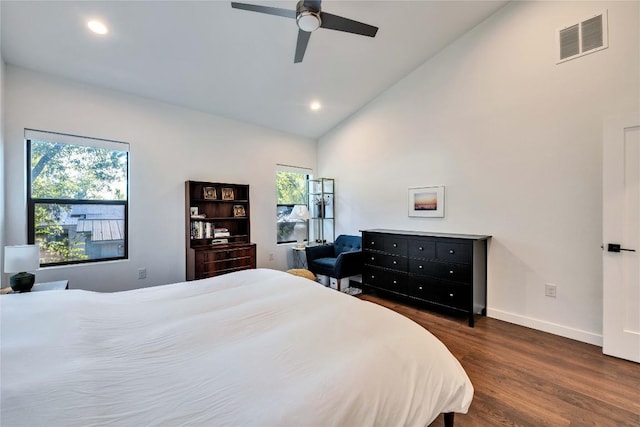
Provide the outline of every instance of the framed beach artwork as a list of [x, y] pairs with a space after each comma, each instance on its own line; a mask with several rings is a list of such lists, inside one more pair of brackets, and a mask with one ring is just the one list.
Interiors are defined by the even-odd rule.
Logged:
[[432, 186], [428, 187], [415, 187], [409, 188], [408, 201], [408, 211], [410, 217], [444, 217], [444, 186]]

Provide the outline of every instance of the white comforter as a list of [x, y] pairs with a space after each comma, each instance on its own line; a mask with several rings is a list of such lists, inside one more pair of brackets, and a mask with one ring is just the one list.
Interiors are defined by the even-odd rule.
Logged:
[[162, 425], [219, 426], [224, 425], [261, 426], [426, 426], [441, 412], [467, 412], [474, 390], [462, 367], [441, 342], [417, 324], [389, 310], [328, 289], [308, 280], [274, 270], [249, 270], [210, 279], [108, 294], [77, 290], [36, 292], [1, 296], [1, 426], [23, 426]]

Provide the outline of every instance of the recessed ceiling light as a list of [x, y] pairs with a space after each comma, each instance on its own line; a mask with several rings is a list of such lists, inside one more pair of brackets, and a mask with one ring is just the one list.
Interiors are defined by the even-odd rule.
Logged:
[[103, 35], [108, 33], [108, 29], [105, 24], [99, 21], [95, 20], [91, 20], [87, 24], [90, 30], [98, 34]]
[[310, 109], [314, 111], [316, 111], [321, 109], [321, 105], [320, 102], [316, 101], [313, 101], [310, 105]]

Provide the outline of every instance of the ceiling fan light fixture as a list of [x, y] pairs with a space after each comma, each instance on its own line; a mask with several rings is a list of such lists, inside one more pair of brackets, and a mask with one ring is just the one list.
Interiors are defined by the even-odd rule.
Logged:
[[301, 11], [297, 16], [296, 19], [297, 24], [300, 30], [308, 32], [313, 32], [321, 26], [321, 19], [318, 13], [314, 12], [310, 10]]
[[294, 64], [300, 63], [303, 60], [312, 32], [320, 28], [354, 34], [371, 37], [375, 37], [379, 27], [377, 27], [340, 16], [327, 13], [321, 11], [321, 4], [322, 0], [299, 0], [296, 5], [296, 10], [267, 6], [243, 3], [235, 1], [231, 1], [231, 7], [237, 9], [294, 19], [298, 27], [295, 53], [294, 58]]

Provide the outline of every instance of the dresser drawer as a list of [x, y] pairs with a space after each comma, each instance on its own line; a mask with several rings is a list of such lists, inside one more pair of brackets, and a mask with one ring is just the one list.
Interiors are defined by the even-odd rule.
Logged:
[[232, 247], [197, 250], [195, 254], [195, 279], [206, 278], [241, 270], [255, 268], [255, 245], [240, 247]]
[[384, 236], [379, 234], [363, 233], [363, 248], [373, 250], [380, 251], [384, 251]]
[[234, 259], [234, 258], [249, 257], [252, 251], [251, 248], [247, 247], [247, 248], [226, 249], [220, 250], [216, 250], [202, 251], [200, 252], [203, 258], [204, 263], [205, 262], [220, 261]]
[[455, 308], [463, 310], [470, 310], [471, 306], [472, 296], [471, 287], [468, 285], [444, 282], [424, 277], [412, 277], [409, 281], [409, 294], [414, 297], [423, 300]]
[[472, 245], [469, 243], [444, 241], [436, 242], [436, 248], [435, 259], [443, 261], [471, 264], [472, 260]]
[[365, 251], [364, 256], [364, 263], [375, 266], [406, 272], [408, 262], [407, 258], [391, 255], [379, 253], [369, 252], [371, 251]]
[[373, 269], [365, 269], [365, 272], [363, 276], [364, 284], [373, 287], [406, 295], [408, 279], [407, 275], [402, 273], [396, 272]]
[[387, 235], [384, 240], [384, 251], [391, 254], [402, 256], [407, 256], [407, 240], [396, 236]]
[[370, 268], [365, 267], [363, 273], [363, 283], [370, 286], [375, 287], [379, 287], [382, 282], [383, 284], [385, 272], [381, 270]]
[[436, 242], [428, 240], [408, 240], [408, 253], [409, 257], [414, 258], [431, 259], [435, 258], [436, 250]]
[[409, 273], [417, 275], [429, 276], [434, 278], [455, 281], [467, 284], [472, 282], [472, 270], [470, 265], [466, 264], [449, 263], [416, 259], [409, 259]]

